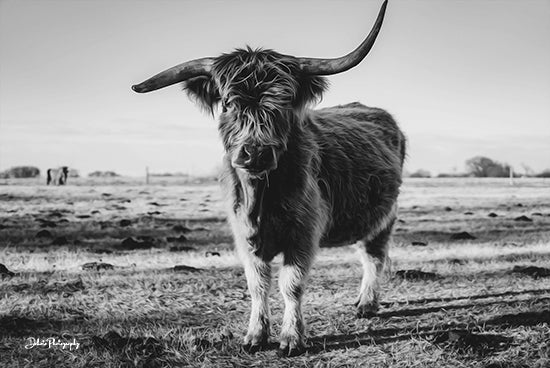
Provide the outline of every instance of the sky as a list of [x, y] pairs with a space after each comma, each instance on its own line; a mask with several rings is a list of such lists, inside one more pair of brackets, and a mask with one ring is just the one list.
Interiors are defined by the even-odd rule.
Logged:
[[[0, 0], [0, 170], [19, 165], [38, 166], [41, 170], [66, 164], [84, 174], [97, 170], [111, 170], [124, 175], [144, 175], [146, 165], [153, 173], [180, 172], [197, 175], [212, 174], [220, 165], [223, 151], [215, 119], [202, 112], [177, 85], [146, 94], [135, 94], [130, 87], [167, 68], [187, 60], [224, 53], [246, 45], [269, 48], [285, 54], [310, 57], [339, 57], [354, 49], [371, 29], [382, 1], [262, 1], [254, 0], [214, 1], [46, 0]], [[324, 107], [356, 101], [388, 110], [396, 119], [409, 140], [406, 170], [428, 169], [433, 174], [465, 170], [464, 161], [479, 154], [513, 165], [520, 173], [524, 164], [538, 172], [550, 166], [550, 0], [444, 0], [390, 0], [384, 24], [373, 49], [363, 62], [349, 71], [329, 77], [330, 87], [318, 107]]]

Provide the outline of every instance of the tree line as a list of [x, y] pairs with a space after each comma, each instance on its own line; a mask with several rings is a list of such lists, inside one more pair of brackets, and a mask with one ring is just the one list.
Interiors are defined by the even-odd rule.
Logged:
[[[511, 166], [506, 163], [502, 163], [484, 156], [475, 156], [465, 161], [466, 171], [459, 173], [443, 173], [436, 176], [438, 177], [510, 177]], [[31, 166], [17, 166], [6, 170], [0, 173], [0, 179], [15, 178], [32, 178], [40, 176], [40, 171], [37, 167]], [[515, 177], [525, 176], [529, 177], [550, 178], [550, 169], [546, 169], [539, 173], [536, 173], [523, 163], [521, 172], [517, 169], [511, 174]], [[409, 177], [424, 178], [433, 177], [428, 170], [420, 169], [412, 173], [404, 175]], [[119, 176], [117, 173], [110, 171], [96, 171], [89, 174], [89, 177], [114, 177]], [[70, 172], [72, 177], [79, 177], [78, 170], [71, 169]], [[158, 176], [173, 176], [168, 174]]]
[[[492, 177], [496, 178], [501, 177], [509, 177], [511, 170], [514, 177], [522, 177], [520, 176], [546, 178], [550, 177], [550, 169], [546, 169], [539, 173], [536, 173], [526, 165], [523, 163], [521, 172], [518, 170], [514, 170], [509, 164], [500, 162], [484, 156], [476, 156], [469, 159], [465, 162], [466, 171], [461, 173], [443, 173], [436, 176], [439, 177], [477, 177], [481, 178], [486, 177]], [[428, 170], [420, 169], [407, 176], [425, 178], [432, 177], [431, 173]]]

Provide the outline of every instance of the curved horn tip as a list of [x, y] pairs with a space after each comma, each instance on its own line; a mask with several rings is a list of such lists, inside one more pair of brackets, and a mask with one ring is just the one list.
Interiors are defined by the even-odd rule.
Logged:
[[131, 87], [133, 91], [139, 93], [143, 93], [148, 91], [145, 87], [140, 84], [136, 85], [134, 85]]
[[307, 58], [297, 58], [300, 64], [301, 70], [307, 74], [316, 75], [331, 75], [340, 73], [348, 70], [354, 67], [362, 61], [370, 51], [375, 42], [382, 25], [388, 0], [384, 0], [380, 8], [377, 18], [366, 39], [352, 52], [342, 57], [331, 59]]

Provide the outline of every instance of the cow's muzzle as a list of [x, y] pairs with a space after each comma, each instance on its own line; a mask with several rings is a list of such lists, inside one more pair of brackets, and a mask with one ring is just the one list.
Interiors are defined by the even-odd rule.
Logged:
[[250, 176], [258, 178], [265, 178], [266, 175], [277, 167], [277, 155], [274, 146], [243, 145], [238, 152], [232, 163], [235, 168], [244, 169]]

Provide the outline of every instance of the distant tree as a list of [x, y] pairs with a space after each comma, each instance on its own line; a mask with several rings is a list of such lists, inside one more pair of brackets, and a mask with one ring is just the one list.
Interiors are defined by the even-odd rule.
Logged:
[[528, 177], [536, 175], [533, 169], [531, 167], [524, 163], [521, 163], [521, 166], [524, 172], [524, 175]]
[[466, 161], [466, 166], [468, 173], [469, 173], [476, 177], [508, 177], [510, 174], [510, 166], [507, 164], [503, 164], [495, 161], [489, 158], [481, 156], [476, 156]]
[[120, 176], [120, 175], [112, 171], [95, 171], [88, 174], [89, 177], [116, 177]]
[[188, 177], [189, 175], [185, 173], [179, 172], [166, 172], [162, 173], [150, 173], [150, 176], [155, 177]]
[[76, 178], [80, 177], [79, 171], [75, 169], [71, 168], [69, 168], [68, 177], [75, 178]]
[[413, 178], [429, 178], [431, 177], [431, 173], [428, 170], [420, 169], [410, 174], [410, 177]]
[[543, 178], [550, 178], [550, 169], [546, 169], [541, 172], [535, 175], [536, 177]]
[[452, 173], [441, 173], [436, 176], [439, 178], [457, 178], [470, 177], [473, 175], [466, 173], [462, 173], [454, 172]]
[[1, 173], [0, 174], [0, 178], [32, 178], [40, 176], [40, 171], [37, 167], [29, 166], [20, 166], [16, 167], [13, 167]]

